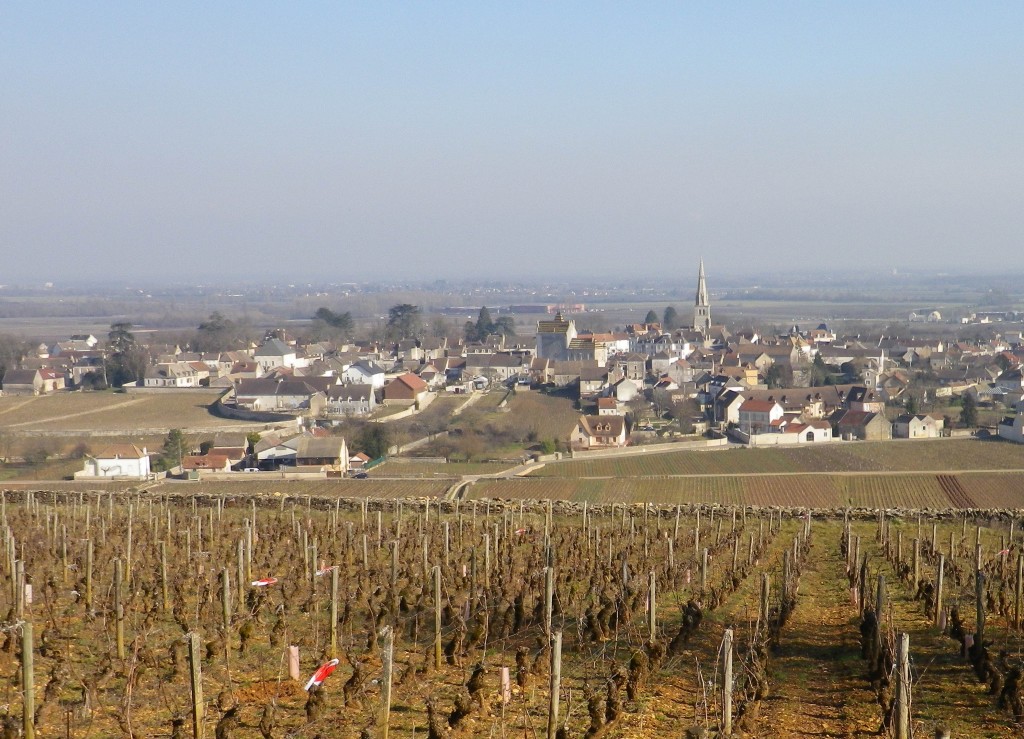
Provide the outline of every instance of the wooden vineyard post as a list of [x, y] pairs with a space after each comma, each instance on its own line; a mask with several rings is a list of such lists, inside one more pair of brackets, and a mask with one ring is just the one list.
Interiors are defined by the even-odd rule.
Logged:
[[33, 629], [31, 621], [23, 621], [22, 626], [22, 650], [21, 654], [22, 670], [23, 716], [23, 736], [27, 739], [34, 739], [35, 735], [34, 715], [35, 711], [34, 698], [34, 669], [33, 646]]
[[[230, 581], [229, 568], [224, 567], [222, 571], [222, 621], [226, 638], [230, 626], [231, 612]], [[242, 586], [239, 582], [239, 590]]]
[[553, 568], [549, 566], [544, 568], [545, 586], [544, 626], [546, 635], [550, 638], [552, 625], [554, 579]]
[[160, 540], [159, 545], [159, 556], [160, 554], [162, 606], [165, 611], [169, 609], [169, 594], [167, 572], [166, 542]]
[[789, 596], [791, 573], [791, 560], [789, 550], [783, 551], [782, 572], [782, 579], [780, 596], [784, 605]]
[[1022, 587], [1024, 584], [1024, 553], [1019, 553], [1018, 556], [1015, 589], [1014, 612], [1014, 623], [1017, 630], [1019, 631], [1021, 627], [1021, 609]]
[[434, 665], [436, 670], [440, 670], [442, 665], [441, 618], [442, 611], [441, 600], [441, 570], [440, 566], [435, 565], [433, 569], [434, 591]]
[[391, 583], [392, 587], [396, 586], [398, 579], [399, 554], [398, 549], [399, 543], [397, 539], [391, 542]]
[[733, 629], [726, 629], [724, 633], [723, 642], [724, 671], [723, 684], [723, 709], [722, 734], [729, 737], [732, 732], [732, 700], [733, 678]]
[[190, 682], [192, 705], [192, 715], [193, 739], [203, 739], [204, 733], [204, 703], [203, 699], [200, 642], [199, 635], [193, 632], [188, 635], [188, 650], [190, 674]]
[[93, 543], [91, 539], [87, 539], [86, 544], [86, 567], [85, 598], [88, 612], [92, 614], [93, 606], [93, 574], [94, 554]]
[[339, 567], [335, 566], [332, 570], [331, 599], [330, 616], [330, 653], [332, 658], [338, 657], [338, 632], [339, 588]]
[[702, 553], [701, 566], [701, 586], [702, 594], [706, 591], [707, 587], [708, 552], [707, 548], [704, 548]]
[[695, 557], [700, 555], [700, 525], [699, 521], [700, 519], [699, 510], [698, 508], [697, 518], [697, 522], [694, 531], [694, 553]]
[[485, 589], [490, 589], [490, 535], [485, 532], [484, 537], [485, 550], [484, 553], [484, 571], [483, 575], [484, 579], [484, 585]]
[[238, 607], [243, 609], [244, 605], [245, 588], [242, 586], [245, 581], [244, 550], [244, 544], [243, 540], [239, 539], [237, 545], [237, 578], [239, 585], [237, 589], [238, 593]]
[[897, 650], [896, 709], [895, 732], [895, 739], [910, 739], [910, 696], [911, 690], [909, 656], [909, 634], [900, 632]]
[[733, 548], [732, 569], [732, 573], [736, 571], [738, 566], [739, 544], [739, 537], [735, 535], [734, 540]]
[[920, 541], [916, 537], [913, 541], [912, 576], [912, 588], [914, 593], [917, 592], [920, 576]]
[[551, 653], [549, 709], [547, 733], [548, 739], [555, 739], [557, 731], [559, 704], [562, 640], [562, 631], [554, 633], [554, 641]]
[[63, 582], [66, 584], [69, 578], [69, 570], [67, 552], [67, 530], [66, 526], [62, 524], [61, 527], [62, 532], [61, 541], [61, 550], [62, 572]]
[[123, 568], [121, 559], [117, 557], [114, 561], [114, 608], [116, 624], [116, 646], [117, 658], [123, 661], [126, 657], [124, 629], [124, 611], [122, 599]]
[[976, 572], [976, 625], [975, 642], [980, 650], [983, 643], [985, 624], [985, 612], [984, 591], [985, 575], [979, 568]]
[[935, 606], [934, 621], [935, 625], [939, 625], [940, 621], [940, 615], [942, 611], [942, 595], [945, 558], [943, 554], [939, 554], [939, 561], [937, 566], [936, 583]]
[[656, 611], [656, 573], [652, 570], [649, 574], [648, 619], [649, 617], [649, 642], [653, 645], [656, 641], [657, 630]]
[[885, 586], [885, 575], [880, 573], [877, 577], [877, 584], [875, 606], [876, 639], [880, 652], [883, 642], [883, 623], [885, 604], [886, 591]]
[[381, 713], [382, 739], [388, 739], [390, 710], [392, 687], [393, 661], [394, 651], [394, 632], [390, 626], [384, 626], [383, 635], [384, 644], [382, 657], [383, 673], [381, 685]]

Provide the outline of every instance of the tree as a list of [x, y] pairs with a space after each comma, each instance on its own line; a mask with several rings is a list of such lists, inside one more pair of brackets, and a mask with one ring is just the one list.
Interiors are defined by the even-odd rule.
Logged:
[[490, 316], [489, 310], [486, 306], [482, 306], [479, 312], [476, 322], [467, 321], [465, 325], [465, 337], [467, 341], [476, 342], [484, 340], [487, 336], [493, 332], [494, 324]]
[[506, 337], [512, 337], [516, 336], [515, 322], [513, 316], [500, 316], [494, 323], [492, 333], [502, 334]]
[[29, 348], [27, 342], [15, 336], [8, 334], [2, 334], [0, 337], [0, 378], [2, 378], [8, 369], [16, 369], [27, 354]]
[[777, 388], [786, 387], [785, 374], [781, 365], [772, 363], [765, 372], [765, 382], [768, 387], [773, 389]]
[[816, 353], [811, 366], [809, 381], [810, 387], [816, 387], [828, 384], [831, 374], [825, 363], [821, 354]]
[[164, 441], [163, 447], [159, 456], [154, 463], [154, 470], [161, 471], [169, 470], [180, 465], [184, 456], [189, 453], [188, 444], [184, 434], [180, 429], [171, 429]]
[[969, 393], [962, 394], [962, 406], [960, 414], [960, 420], [962, 425], [967, 428], [975, 428], [978, 424], [978, 417], [977, 404], [974, 396]]
[[391, 444], [390, 435], [386, 425], [378, 423], [367, 423], [360, 431], [355, 440], [354, 448], [364, 453], [372, 459], [386, 456]]
[[674, 306], [667, 306], [663, 315], [662, 328], [667, 331], [672, 331], [679, 327], [679, 318], [678, 313]]
[[908, 415], [917, 415], [919, 412], [919, 403], [918, 399], [915, 395], [908, 393], [905, 402], [905, 410]]
[[107, 380], [111, 386], [118, 387], [136, 382], [144, 376], [148, 360], [145, 350], [139, 345], [131, 331], [133, 324], [126, 322], [118, 322], [111, 325], [108, 335], [108, 347], [109, 353], [106, 363]]
[[352, 334], [354, 327], [354, 323], [350, 312], [336, 313], [325, 307], [318, 308], [313, 317], [315, 323], [320, 322], [329, 329], [329, 333], [346, 337]]
[[387, 335], [389, 339], [396, 340], [414, 337], [418, 333], [421, 323], [421, 312], [418, 306], [410, 304], [398, 304], [389, 309], [387, 325]]
[[190, 343], [194, 350], [200, 352], [217, 352], [235, 347], [239, 344], [242, 332], [240, 326], [217, 311], [213, 311], [207, 319], [199, 324], [194, 337]]
[[658, 317], [656, 312], [652, 309], [653, 310], [649, 310], [645, 317], [644, 322], [646, 324], [653, 324], [658, 322]]

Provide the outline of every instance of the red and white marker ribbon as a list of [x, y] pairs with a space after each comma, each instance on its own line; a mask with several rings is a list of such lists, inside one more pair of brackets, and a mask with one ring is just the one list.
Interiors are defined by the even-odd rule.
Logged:
[[267, 587], [276, 584], [278, 581], [278, 579], [274, 577], [268, 577], [257, 580], [251, 582], [251, 586], [256, 587]]
[[325, 679], [331, 675], [335, 670], [339, 663], [339, 659], [335, 658], [322, 665], [314, 672], [304, 689], [308, 692], [313, 686], [320, 687]]

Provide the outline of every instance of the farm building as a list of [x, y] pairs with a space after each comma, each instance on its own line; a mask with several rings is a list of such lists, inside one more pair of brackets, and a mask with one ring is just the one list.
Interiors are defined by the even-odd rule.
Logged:
[[149, 455], [146, 447], [139, 448], [133, 444], [114, 444], [102, 450], [94, 456], [87, 457], [85, 462], [84, 469], [74, 474], [75, 479], [90, 478], [111, 478], [141, 480], [148, 479], [151, 473]]

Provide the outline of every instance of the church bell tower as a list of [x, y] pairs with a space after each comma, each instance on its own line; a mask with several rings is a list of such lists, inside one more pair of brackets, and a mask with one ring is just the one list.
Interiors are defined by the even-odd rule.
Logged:
[[700, 264], [694, 311], [693, 329], [706, 334], [710, 332], [711, 322], [711, 310], [707, 290], [703, 260], [701, 259]]

